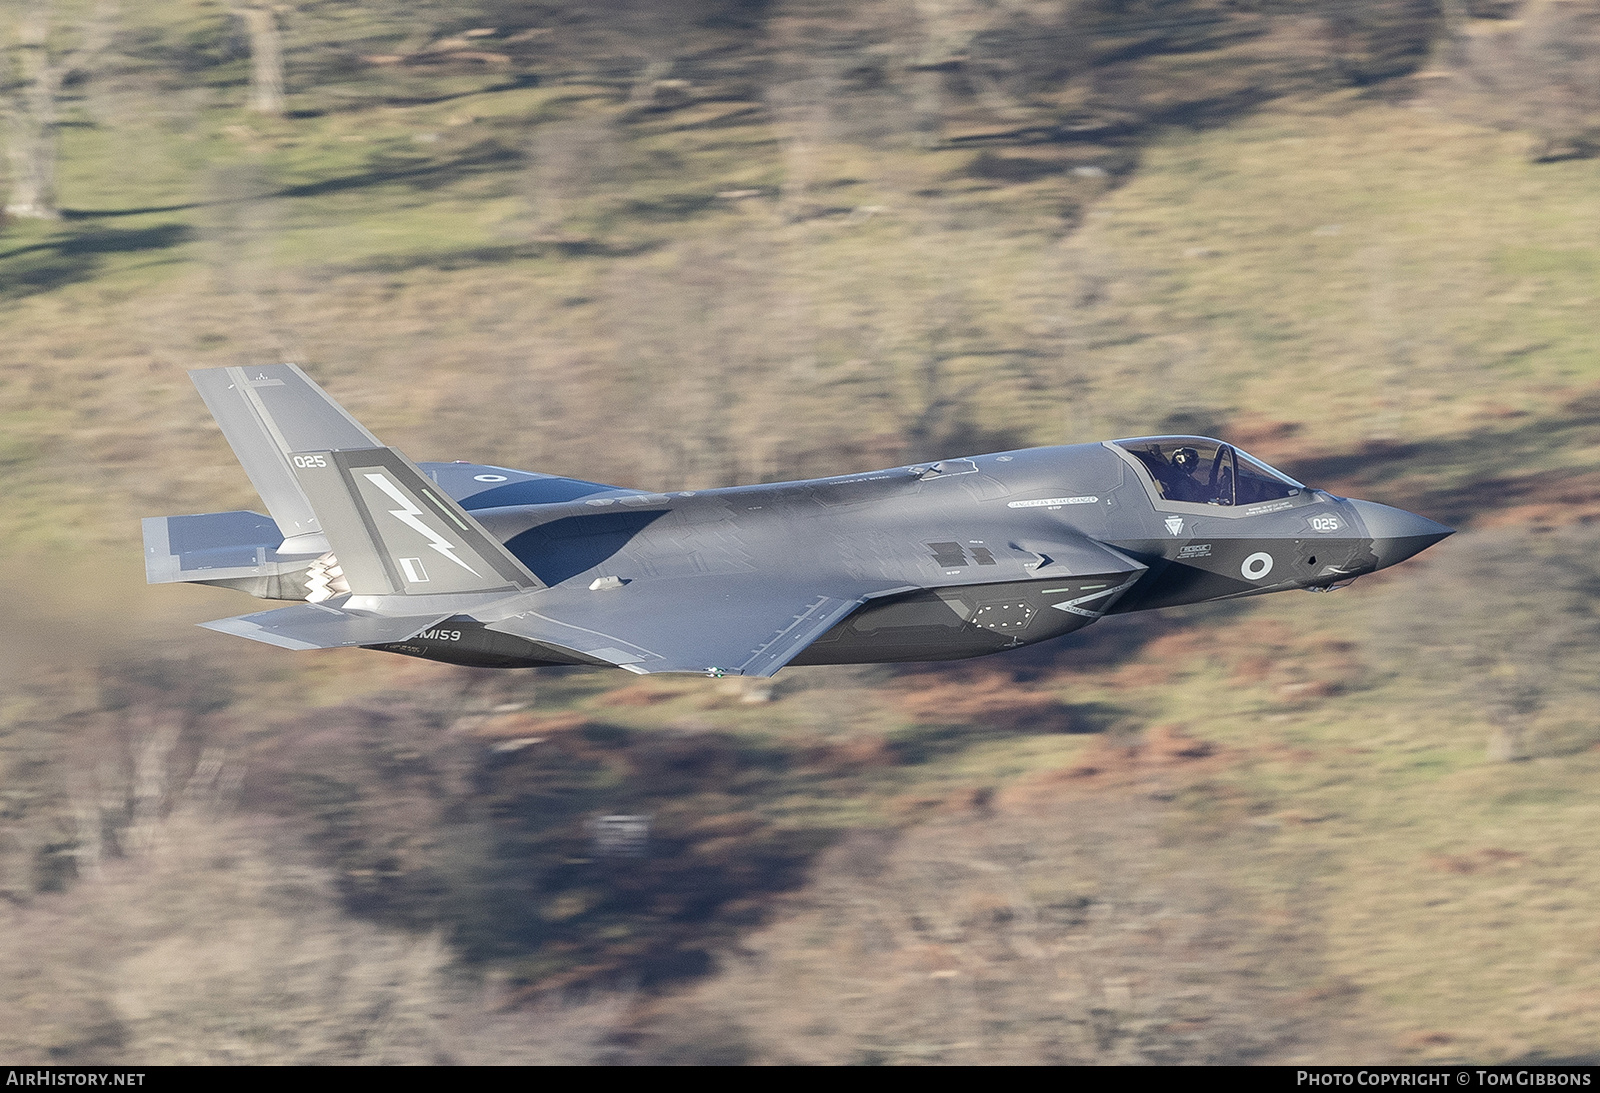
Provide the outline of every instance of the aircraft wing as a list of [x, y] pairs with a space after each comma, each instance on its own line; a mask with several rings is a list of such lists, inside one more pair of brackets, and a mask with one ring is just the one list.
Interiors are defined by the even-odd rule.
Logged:
[[452, 612], [413, 616], [396, 616], [341, 610], [332, 606], [307, 603], [200, 624], [204, 628], [294, 650], [347, 647], [402, 641], [450, 617]]
[[449, 463], [423, 462], [417, 466], [448, 495], [468, 511], [497, 507], [563, 503], [598, 497], [618, 498], [638, 494], [642, 491], [542, 473], [458, 461]]
[[[999, 546], [987, 563], [963, 564], [952, 577], [936, 564], [925, 565], [910, 584], [892, 566], [875, 575], [799, 575], [788, 577], [759, 572], [700, 573], [625, 580], [609, 588], [566, 582], [519, 598], [520, 613], [485, 624], [491, 629], [570, 649], [637, 673], [680, 672], [770, 677], [864, 602], [876, 597], [923, 588], [996, 584], [1080, 574], [1137, 573], [1144, 567], [1097, 542], [1064, 540]], [[1063, 605], [1060, 609], [1098, 617], [1124, 585]], [[941, 549], [960, 545], [939, 543]]]
[[867, 582], [847, 582], [825, 589], [798, 582], [781, 582], [761, 574], [726, 574], [659, 578], [628, 582], [611, 589], [552, 588], [526, 598], [530, 610], [487, 625], [492, 629], [568, 648], [640, 674], [670, 671], [769, 677], [871, 595], [892, 589]]

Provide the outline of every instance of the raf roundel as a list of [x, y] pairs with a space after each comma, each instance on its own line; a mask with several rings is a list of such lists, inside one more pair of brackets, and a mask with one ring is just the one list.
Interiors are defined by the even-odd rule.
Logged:
[[1241, 566], [1242, 575], [1251, 580], [1260, 580], [1267, 576], [1272, 570], [1274, 563], [1272, 556], [1265, 552], [1258, 552], [1250, 555], [1243, 562]]

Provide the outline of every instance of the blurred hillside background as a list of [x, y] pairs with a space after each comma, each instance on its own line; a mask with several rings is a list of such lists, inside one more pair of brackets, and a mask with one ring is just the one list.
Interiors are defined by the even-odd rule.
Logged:
[[[1, 1], [0, 579], [10, 620], [0, 685], [0, 1057], [12, 1062], [1347, 1062], [1595, 1058], [1600, 1049], [1600, 721], [1594, 701], [1600, 573], [1600, 3], [1595, 0], [291, 0]], [[582, 671], [492, 673], [354, 651], [295, 655], [193, 629], [255, 603], [219, 589], [143, 585], [138, 518], [260, 506], [183, 370], [298, 361], [373, 431], [417, 460], [461, 458], [658, 490], [797, 478], [1017, 447], [1181, 430], [1220, 434], [1313, 485], [1419, 511], [1463, 530], [1419, 559], [1330, 597], [1287, 596], [1117, 618], [1044, 648], [955, 665], [790, 669], [763, 686]]]

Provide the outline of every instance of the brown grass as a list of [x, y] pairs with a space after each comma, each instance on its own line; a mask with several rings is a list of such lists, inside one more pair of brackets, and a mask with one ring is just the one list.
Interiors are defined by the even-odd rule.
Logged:
[[641, 1057], [708, 1061], [733, 1050], [745, 1061], [787, 1063], [1290, 1061], [1340, 1041], [1339, 1015], [1349, 993], [1322, 987], [1313, 962], [1289, 979], [1257, 962], [1305, 943], [1288, 924], [1271, 926], [1222, 877], [1162, 848], [1159, 810], [1116, 792], [999, 811], [943, 814], [899, 835], [860, 831], [829, 853], [777, 923], [749, 938], [708, 984], [645, 1016]]
[[914, 720], [923, 724], [952, 724], [980, 726], [1000, 731], [1073, 731], [1074, 725], [1070, 710], [1052, 693], [1036, 690], [1017, 682], [1010, 673], [996, 669], [969, 668], [947, 680], [936, 677], [919, 679], [916, 688], [898, 695], [898, 705]]

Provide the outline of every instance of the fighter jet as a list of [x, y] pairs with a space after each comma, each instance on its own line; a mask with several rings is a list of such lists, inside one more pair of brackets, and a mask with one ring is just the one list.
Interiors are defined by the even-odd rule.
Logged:
[[147, 579], [233, 588], [295, 605], [201, 624], [213, 630], [296, 651], [356, 646], [464, 665], [513, 668], [558, 665], [614, 666], [635, 673], [771, 676], [787, 665], [920, 661], [974, 657], [1056, 638], [1113, 614], [1296, 589], [1327, 591], [1411, 557], [1453, 531], [1418, 514], [1305, 486], [1224, 441], [1198, 436], [1155, 436], [976, 455], [819, 479], [702, 490], [652, 492], [467, 462], [415, 464], [362, 427], [296, 365], [198, 370], [190, 375], [271, 515], [242, 511], [144, 519]]

